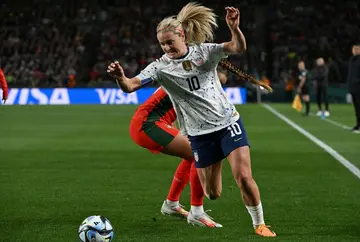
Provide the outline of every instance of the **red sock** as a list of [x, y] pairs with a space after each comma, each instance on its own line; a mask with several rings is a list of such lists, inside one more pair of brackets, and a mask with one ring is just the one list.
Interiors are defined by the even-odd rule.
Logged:
[[174, 175], [174, 177], [168, 194], [167, 199], [171, 201], [179, 201], [180, 196], [184, 188], [185, 187], [189, 180], [191, 166], [192, 162], [186, 160], [182, 160], [177, 169]]
[[199, 206], [203, 205], [204, 192], [198, 176], [197, 171], [195, 166], [195, 162], [193, 162], [191, 167], [190, 174], [190, 179], [191, 197], [191, 205], [194, 206]]

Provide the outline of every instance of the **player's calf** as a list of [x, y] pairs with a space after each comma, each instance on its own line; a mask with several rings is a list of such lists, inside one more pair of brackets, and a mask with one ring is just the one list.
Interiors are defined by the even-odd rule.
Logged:
[[218, 162], [218, 163], [212, 165], [204, 168], [197, 168], [198, 175], [204, 191], [205, 196], [211, 200], [215, 200], [219, 198], [222, 192], [222, 178], [221, 174], [222, 162]]

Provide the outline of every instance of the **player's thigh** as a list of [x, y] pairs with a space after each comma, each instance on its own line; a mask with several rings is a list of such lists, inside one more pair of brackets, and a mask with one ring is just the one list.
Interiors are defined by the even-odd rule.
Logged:
[[147, 134], [143, 129], [143, 121], [139, 119], [133, 119], [130, 124], [129, 132], [131, 138], [135, 143], [141, 147], [145, 148], [152, 152], [156, 154], [161, 152], [163, 148], [161, 145], [152, 139]]
[[357, 93], [351, 93], [353, 105], [355, 109], [356, 110], [360, 109], [360, 92], [359, 94]]
[[159, 145], [160, 149], [159, 150], [160, 152], [164, 152], [164, 150], [175, 138], [180, 132], [179, 130], [173, 127], [168, 123], [164, 121], [159, 121], [144, 123], [142, 127], [142, 129], [151, 140]]
[[303, 101], [308, 102], [310, 101], [310, 98], [308, 94], [302, 94], [302, 97]]
[[232, 173], [234, 177], [237, 181], [242, 179], [251, 178], [252, 176], [251, 163], [249, 146], [243, 146], [234, 150], [229, 154], [227, 158], [231, 167]]
[[168, 123], [164, 121], [155, 121], [153, 126], [149, 129], [145, 128], [146, 134], [155, 142], [160, 145], [161, 149], [158, 150], [163, 153], [169, 155], [179, 157], [191, 161], [193, 157], [190, 145], [188, 139], [184, 136], [183, 136], [179, 130]]
[[302, 87], [301, 94], [303, 101], [308, 102], [309, 102], [310, 99], [309, 94], [309, 87], [305, 85], [305, 86]]
[[179, 131], [175, 137], [174, 137], [172, 141], [163, 148], [162, 153], [167, 154], [172, 156], [176, 156], [190, 161], [191, 160], [193, 159], [193, 156], [191, 148], [190, 143], [187, 137], [183, 136]]
[[199, 136], [189, 136], [190, 141], [193, 154], [199, 178], [205, 192], [214, 191], [221, 191], [221, 184], [222, 160], [224, 157], [221, 147], [220, 140], [221, 142], [221, 136], [217, 131], [215, 134], [211, 134]]
[[230, 164], [234, 177], [237, 178], [245, 176], [251, 176], [251, 170], [250, 159], [249, 144], [247, 134], [243, 123], [240, 117], [236, 122], [228, 127], [225, 134], [223, 136], [221, 145], [224, 152]]
[[225, 157], [222, 151], [220, 143], [221, 139], [219, 133], [211, 134], [197, 136], [188, 136], [190, 142], [191, 148], [195, 162], [196, 168], [206, 168], [211, 166], [221, 161]]
[[172, 126], [167, 123], [163, 121], [155, 122], [147, 122], [140, 119], [133, 119], [130, 124], [130, 136], [135, 143], [142, 147], [150, 150], [151, 152], [156, 153], [162, 152], [167, 145], [172, 142], [179, 132], [180, 131], [172, 127]]
[[320, 84], [316, 84], [318, 85], [315, 87], [315, 93], [317, 98], [321, 98], [322, 92], [322, 88], [323, 88]]
[[323, 98], [326, 100], [328, 97], [328, 88], [326, 84], [321, 88], [323, 89], [322, 92]]
[[141, 147], [142, 147], [149, 150], [151, 152], [155, 154], [156, 154], [160, 153], [163, 149], [163, 147], [159, 144], [151, 139], [145, 132], [141, 131], [136, 134], [133, 134], [131, 137], [135, 143]]

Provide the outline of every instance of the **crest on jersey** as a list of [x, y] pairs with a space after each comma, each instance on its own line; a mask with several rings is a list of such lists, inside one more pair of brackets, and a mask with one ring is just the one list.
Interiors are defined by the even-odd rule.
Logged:
[[199, 157], [197, 152], [195, 151], [193, 154], [195, 161], [198, 162], [199, 161]]
[[182, 67], [183, 65], [184, 70], [189, 71], [193, 70], [192, 69], [192, 64], [190, 60], [186, 60], [182, 62]]

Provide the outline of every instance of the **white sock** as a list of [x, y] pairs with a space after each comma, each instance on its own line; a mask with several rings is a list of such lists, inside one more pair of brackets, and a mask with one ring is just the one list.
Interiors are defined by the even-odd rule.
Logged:
[[179, 206], [179, 201], [173, 201], [166, 199], [166, 203], [171, 207], [175, 207]]
[[260, 201], [259, 205], [255, 206], [246, 206], [247, 209], [252, 219], [254, 228], [258, 225], [266, 223], [264, 221], [263, 210], [261, 202]]
[[191, 210], [192, 214], [196, 215], [200, 215], [204, 213], [203, 205], [199, 206], [195, 206], [191, 205]]

